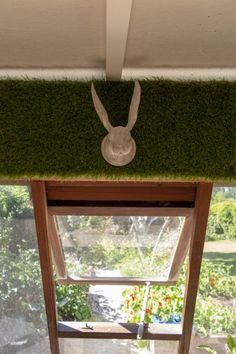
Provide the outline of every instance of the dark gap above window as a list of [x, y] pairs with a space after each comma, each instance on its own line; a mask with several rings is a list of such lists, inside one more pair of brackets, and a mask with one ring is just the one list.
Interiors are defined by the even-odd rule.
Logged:
[[48, 206], [67, 206], [90, 207], [118, 207], [123, 208], [121, 207], [147, 208], [151, 208], [155, 207], [160, 208], [194, 208], [194, 202], [186, 201], [114, 201], [93, 201], [87, 200], [83, 201], [71, 200], [48, 200]]

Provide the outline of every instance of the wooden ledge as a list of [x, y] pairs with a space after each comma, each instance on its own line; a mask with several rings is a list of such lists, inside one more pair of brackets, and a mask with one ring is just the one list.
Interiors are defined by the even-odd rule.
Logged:
[[[64, 322], [60, 321], [58, 324], [58, 337], [65, 338], [89, 338], [118, 339], [137, 339], [138, 324], [130, 323], [122, 323], [100, 322], [88, 322], [88, 324], [92, 329], [87, 328], [85, 322]], [[179, 324], [150, 324], [146, 326], [144, 332], [143, 339], [156, 340], [179, 340], [182, 335], [182, 326]]]
[[58, 278], [59, 285], [60, 284], [68, 284], [68, 285], [72, 284], [76, 285], [81, 284], [88, 284], [95, 285], [99, 284], [106, 285], [129, 285], [133, 286], [138, 285], [146, 285], [149, 281], [151, 285], [162, 286], [172, 286], [176, 285], [177, 280], [162, 280], [150, 276], [150, 278], [132, 277], [87, 277], [69, 278], [71, 277], [63, 278]]

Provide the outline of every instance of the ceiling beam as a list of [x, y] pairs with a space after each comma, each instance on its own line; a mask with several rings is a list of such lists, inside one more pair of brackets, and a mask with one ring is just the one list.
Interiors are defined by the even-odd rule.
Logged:
[[[219, 80], [236, 81], [236, 68], [124, 68], [122, 74], [122, 78], [126, 80], [133, 79], [151, 79], [158, 78], [183, 81], [196, 80], [206, 81], [211, 80]], [[105, 74], [104, 69], [65, 68], [58, 69], [48, 68], [29, 68], [0, 68], [0, 78], [3, 79], [11, 78], [22, 79], [32, 79], [36, 78], [50, 80], [60, 79], [79, 80], [95, 80], [93, 79], [101, 80], [105, 78]]]
[[124, 60], [129, 27], [130, 17], [132, 5], [132, 0], [107, 0], [106, 3], [106, 80], [119, 80], [121, 79]]

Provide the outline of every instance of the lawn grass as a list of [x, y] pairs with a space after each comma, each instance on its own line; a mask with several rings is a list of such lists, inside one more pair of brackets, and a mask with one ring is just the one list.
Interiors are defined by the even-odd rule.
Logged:
[[230, 275], [235, 276], [236, 278], [236, 241], [213, 241], [211, 242], [207, 242], [205, 245], [205, 249], [204, 253], [203, 258], [208, 260], [212, 262], [223, 264], [229, 266], [231, 266]]
[[232, 267], [229, 275], [236, 276], [236, 252], [230, 253], [223, 253], [217, 252], [213, 253], [209, 252], [207, 252], [205, 253], [203, 258], [215, 263], [220, 263]]

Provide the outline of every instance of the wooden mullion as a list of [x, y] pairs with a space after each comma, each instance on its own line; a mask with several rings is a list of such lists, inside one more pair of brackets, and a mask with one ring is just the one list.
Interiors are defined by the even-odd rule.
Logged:
[[181, 232], [175, 252], [171, 265], [168, 279], [174, 281], [172, 280], [176, 281], [178, 278], [179, 273], [186, 257], [189, 247], [191, 236], [192, 218], [190, 217], [186, 217], [184, 224], [182, 228]]
[[65, 264], [64, 255], [61, 243], [55, 223], [55, 220], [53, 216], [49, 214], [48, 217], [48, 233], [50, 246], [53, 258], [53, 262], [55, 267], [56, 272], [59, 278], [64, 279], [62, 278], [67, 278], [67, 274]]
[[179, 343], [178, 354], [188, 354], [190, 345], [192, 330], [195, 307], [198, 288], [201, 264], [203, 252], [206, 228], [212, 189], [212, 184], [208, 183], [198, 183], [197, 190], [195, 209], [193, 216], [193, 224], [189, 255], [189, 262], [186, 283], [183, 311], [183, 318], [182, 323], [183, 333]]
[[38, 242], [39, 255], [40, 261], [45, 304], [49, 334], [49, 338], [51, 351], [52, 354], [60, 354], [57, 330], [57, 325], [56, 306], [55, 293], [53, 273], [52, 267], [51, 254], [49, 245], [48, 234], [48, 217], [46, 197], [45, 186], [44, 182], [39, 181], [35, 181], [31, 183], [32, 198], [33, 202]]

